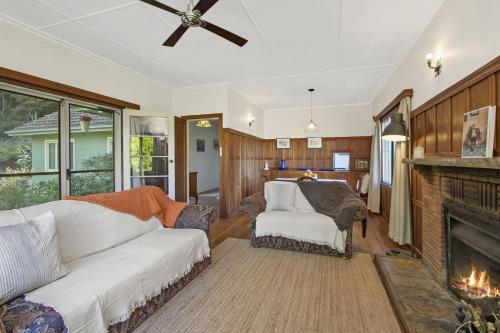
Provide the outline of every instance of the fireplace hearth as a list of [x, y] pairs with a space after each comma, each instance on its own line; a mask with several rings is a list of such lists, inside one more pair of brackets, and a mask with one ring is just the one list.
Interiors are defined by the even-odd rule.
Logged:
[[500, 226], [490, 222], [492, 221], [477, 215], [472, 215], [465, 210], [450, 203], [444, 203], [446, 221], [447, 259], [447, 286], [459, 298], [480, 308], [487, 313], [497, 306], [500, 299]]

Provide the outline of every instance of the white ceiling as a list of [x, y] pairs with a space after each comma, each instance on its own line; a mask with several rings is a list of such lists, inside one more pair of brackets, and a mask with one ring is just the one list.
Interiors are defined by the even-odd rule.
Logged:
[[[47, 35], [148, 77], [172, 88], [180, 88], [227, 83], [236, 91], [264, 109], [283, 109], [307, 107], [309, 103], [308, 87], [316, 88], [315, 105], [320, 106], [363, 104], [371, 102], [377, 90], [393, 67], [416, 39], [444, 0], [263, 0], [221, 0], [206, 13], [203, 18], [250, 40], [242, 49], [203, 29], [191, 28], [174, 48], [162, 47], [163, 43], [179, 24], [179, 17], [135, 0], [1, 0], [0, 14], [4, 17], [23, 23]], [[184, 10], [187, 0], [160, 0], [176, 9]]]

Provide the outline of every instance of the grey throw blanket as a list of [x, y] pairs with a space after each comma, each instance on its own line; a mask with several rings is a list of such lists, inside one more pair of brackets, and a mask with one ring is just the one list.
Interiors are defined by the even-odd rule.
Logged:
[[343, 231], [352, 228], [353, 221], [361, 221], [366, 218], [367, 212], [367, 208], [363, 200], [356, 195], [345, 183], [339, 182], [299, 181], [298, 186], [308, 201], [317, 212], [328, 216], [334, 219], [339, 229]]

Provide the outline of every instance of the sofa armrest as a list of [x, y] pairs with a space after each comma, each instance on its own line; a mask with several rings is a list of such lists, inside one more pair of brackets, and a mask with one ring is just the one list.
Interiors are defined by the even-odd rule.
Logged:
[[43, 332], [64, 333], [68, 331], [63, 318], [54, 308], [41, 304], [28, 301], [24, 296], [21, 296], [0, 306], [0, 332], [24, 332], [28, 333]]
[[199, 229], [204, 231], [208, 234], [210, 229], [210, 225], [214, 222], [217, 214], [217, 210], [213, 207], [196, 205], [187, 205], [181, 212], [177, 218], [175, 228], [180, 229]]
[[250, 217], [252, 225], [252, 229], [254, 229], [257, 216], [264, 211], [266, 206], [266, 202], [262, 193], [258, 193], [244, 199], [240, 203], [240, 207], [243, 212], [247, 213]]

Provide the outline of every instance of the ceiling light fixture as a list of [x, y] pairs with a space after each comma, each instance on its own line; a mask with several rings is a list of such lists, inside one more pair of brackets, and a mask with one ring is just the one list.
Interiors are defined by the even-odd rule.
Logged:
[[199, 120], [196, 124], [197, 127], [205, 128], [209, 128], [213, 126], [212, 125], [209, 120]]
[[306, 129], [307, 132], [313, 132], [318, 131], [318, 127], [316, 123], [313, 120], [313, 92], [316, 90], [313, 88], [308, 89], [308, 90], [310, 93], [310, 121]]

